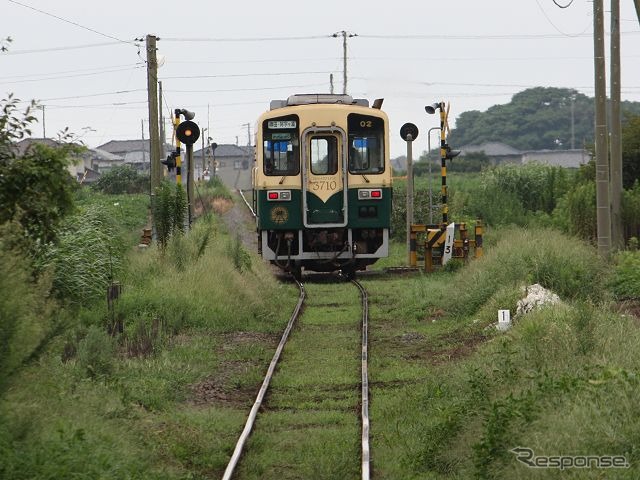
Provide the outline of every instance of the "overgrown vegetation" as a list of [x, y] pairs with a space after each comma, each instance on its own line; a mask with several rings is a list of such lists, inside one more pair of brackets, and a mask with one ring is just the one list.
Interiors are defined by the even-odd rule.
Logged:
[[142, 193], [148, 192], [150, 187], [150, 181], [148, 176], [142, 175], [129, 165], [117, 166], [102, 174], [92, 186], [94, 190], [107, 194]]

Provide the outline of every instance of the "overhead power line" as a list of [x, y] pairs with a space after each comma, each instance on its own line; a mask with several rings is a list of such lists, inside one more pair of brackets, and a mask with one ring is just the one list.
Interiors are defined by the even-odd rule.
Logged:
[[231, 92], [254, 91], [277, 90], [285, 89], [304, 88], [308, 88], [324, 86], [326, 85], [326, 81], [325, 83], [321, 83], [301, 85], [276, 86], [272, 87], [243, 88], [233, 89], [226, 89], [204, 90], [166, 90], [167, 92], [174, 93], [214, 93]]
[[[129, 93], [146, 91], [146, 89], [135, 89], [131, 90], [124, 90], [112, 92], [98, 93], [92, 94], [71, 96], [65, 97], [59, 97], [39, 99], [36, 101], [40, 102], [55, 101], [60, 100], [75, 99], [95, 97], [99, 96], [116, 95]], [[19, 103], [24, 103], [28, 101], [22, 101]]]
[[92, 28], [82, 25], [76, 22], [72, 21], [51, 13], [47, 12], [26, 4], [19, 2], [15, 0], [7, 0], [10, 2], [35, 11], [59, 20], [97, 34], [101, 36], [115, 40], [122, 43], [133, 44], [135, 43], [133, 41], [129, 41], [123, 40], [119, 38], [96, 30]]
[[[568, 36], [564, 34], [516, 34], [494, 35], [452, 35], [448, 34], [432, 35], [422, 35], [418, 34], [412, 35], [364, 35], [357, 35], [361, 38], [370, 39], [399, 40], [529, 40], [550, 39], [567, 38]], [[592, 33], [582, 33], [577, 35], [571, 35], [570, 38], [591, 37]], [[620, 34], [629, 35], [633, 35], [640, 34], [640, 31], [627, 31]]]
[[202, 37], [188, 38], [170, 38], [162, 37], [162, 40], [168, 42], [244, 42], [269, 41], [306, 40], [323, 39], [330, 38], [332, 35], [319, 35], [315, 36], [300, 36], [278, 37], [256, 37], [234, 38], [206, 38]]
[[19, 55], [40, 53], [44, 53], [56, 51], [66, 51], [71, 50], [92, 48], [110, 46], [119, 45], [123, 44], [119, 42], [102, 42], [104, 43], [86, 44], [68, 46], [52, 47], [39, 49], [17, 50], [11, 50], [3, 53], [3, 55]]
[[114, 69], [118, 68], [133, 67], [141, 63], [135, 63], [133, 64], [126, 64], [98, 67], [79, 69], [60, 71], [44, 73], [33, 73], [22, 75], [15, 75], [4, 77], [0, 77], [0, 80], [9, 80], [14, 79], [34, 77], [54, 75], [58, 75], [78, 73], [87, 72], [95, 72]]
[[184, 79], [207, 78], [229, 78], [242, 77], [265, 76], [299, 75], [314, 74], [327, 74], [333, 72], [325, 71], [313, 71], [309, 72], [283, 72], [261, 73], [232, 74], [203, 75], [189, 75], [179, 76], [163, 77], [162, 80], [173, 79]]
[[97, 75], [101, 75], [109, 73], [128, 71], [135, 69], [141, 68], [142, 64], [137, 66], [132, 68], [132, 67], [99, 71], [95, 72], [74, 74], [46, 77], [30, 79], [29, 78], [17, 80], [7, 81], [3, 81], [2, 84], [10, 84], [32, 82], [36, 82], [54, 80], [62, 79], [83, 77]]

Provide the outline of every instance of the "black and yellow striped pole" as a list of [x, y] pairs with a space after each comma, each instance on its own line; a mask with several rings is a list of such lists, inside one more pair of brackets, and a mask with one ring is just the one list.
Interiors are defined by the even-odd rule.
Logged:
[[447, 157], [446, 130], [445, 132], [446, 114], [444, 102], [439, 102], [440, 116], [440, 139], [441, 172], [442, 184], [441, 188], [442, 202], [442, 218], [443, 226], [448, 225], [447, 183], [446, 161]]
[[178, 137], [175, 133], [180, 123], [181, 109], [175, 109], [173, 122], [174, 128], [174, 132], [176, 148], [175, 152], [176, 172], [176, 185], [182, 185], [181, 170], [181, 143]]
[[436, 110], [440, 109], [440, 134], [441, 140], [440, 144], [441, 172], [442, 184], [441, 188], [442, 200], [442, 228], [446, 228], [448, 224], [448, 198], [447, 183], [446, 160], [451, 159], [460, 154], [460, 151], [452, 151], [446, 142], [446, 135], [448, 127], [447, 112], [444, 102], [434, 103], [435, 104], [425, 106], [426, 113], [434, 114]]

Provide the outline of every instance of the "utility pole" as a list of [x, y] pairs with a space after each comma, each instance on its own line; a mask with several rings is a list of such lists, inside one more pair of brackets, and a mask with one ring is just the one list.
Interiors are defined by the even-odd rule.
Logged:
[[624, 235], [621, 211], [621, 204], [623, 187], [622, 176], [621, 114], [620, 104], [621, 100], [621, 73], [620, 50], [620, 0], [611, 0], [611, 32], [610, 49], [611, 59], [610, 63], [611, 75], [610, 95], [611, 101], [610, 119], [611, 123], [610, 130], [611, 186], [611, 210], [612, 232], [611, 246], [616, 250], [624, 247]]
[[[162, 106], [162, 100], [163, 96], [162, 89], [162, 81], [158, 81], [158, 94], [159, 116], [159, 123], [160, 149], [160, 159], [164, 159], [166, 154], [165, 149], [166, 140], [165, 131], [164, 120]], [[165, 171], [162, 168], [161, 172]]]
[[40, 107], [42, 111], [42, 120], [43, 134], [43, 138], [46, 138], [46, 132], [45, 113], [45, 106], [44, 104], [40, 106]]
[[247, 146], [251, 146], [251, 124], [249, 123], [247, 123], [243, 125], [246, 125], [247, 127], [248, 141]]
[[603, 256], [609, 256], [611, 245], [611, 221], [609, 195], [609, 168], [607, 142], [606, 104], [606, 83], [605, 72], [603, 0], [594, 0], [594, 72], [595, 94], [595, 143], [596, 165], [596, 192], [597, 214], [597, 230], [598, 252]]
[[334, 94], [334, 77], [332, 72], [330, 75], [330, 94]]
[[343, 39], [343, 94], [347, 95], [347, 83], [348, 79], [347, 68], [347, 38], [351, 38], [357, 36], [357, 34], [347, 32], [343, 30], [344, 31], [334, 33], [332, 36], [336, 38], [341, 35]]
[[205, 148], [205, 134], [208, 130], [208, 128], [204, 128], [202, 132], [201, 141], [201, 155], [202, 167], [201, 165], [202, 171], [201, 176], [204, 177], [204, 172], [206, 169]]
[[158, 93], [156, 45], [157, 38], [153, 35], [146, 35], [147, 64], [148, 100], [149, 119], [150, 161], [151, 195], [153, 201], [155, 193], [155, 188], [159, 186], [162, 180], [162, 170], [160, 162], [160, 142], [158, 112]]

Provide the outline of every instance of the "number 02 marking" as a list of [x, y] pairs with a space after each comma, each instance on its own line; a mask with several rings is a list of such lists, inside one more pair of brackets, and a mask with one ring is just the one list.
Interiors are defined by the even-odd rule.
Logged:
[[360, 126], [364, 128], [370, 128], [373, 126], [373, 122], [369, 120], [370, 121], [362, 121], [360, 122]]

